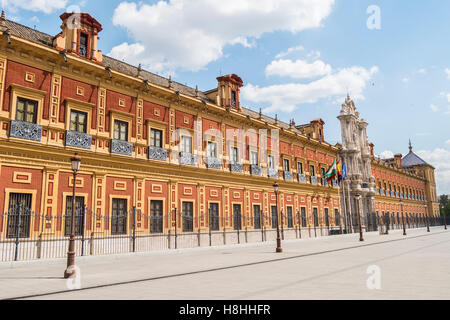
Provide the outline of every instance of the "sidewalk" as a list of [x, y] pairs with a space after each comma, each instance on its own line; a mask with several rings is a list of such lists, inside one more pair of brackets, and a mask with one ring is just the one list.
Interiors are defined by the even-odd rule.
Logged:
[[[355, 234], [311, 239], [283, 241], [284, 253], [275, 254], [275, 243], [261, 243], [220, 247], [174, 250], [163, 252], [140, 253], [111, 256], [79, 257], [76, 262], [81, 271], [81, 290], [63, 294], [67, 290], [66, 281], [62, 277], [66, 264], [65, 259], [0, 264], [0, 298], [4, 299], [60, 292], [60, 295], [35, 298], [51, 299], [55, 298], [82, 299], [92, 297], [92, 299], [133, 299], [137, 298], [148, 299], [209, 299], [246, 298], [246, 286], [240, 286], [239, 294], [232, 289], [230, 293], [224, 292], [212, 295], [200, 290], [204, 284], [194, 289], [199, 291], [195, 295], [188, 285], [181, 285], [184, 280], [211, 278], [216, 280], [218, 286], [242, 282], [239, 277], [226, 279], [225, 275], [249, 272], [244, 280], [259, 281], [264, 288], [264, 281], [270, 284], [271, 280], [264, 277], [271, 275], [273, 267], [293, 265], [297, 263], [308, 263], [308, 268], [302, 268], [305, 278], [312, 276], [319, 266], [311, 265], [312, 261], [321, 259], [326, 268], [341, 267], [358, 262], [363, 258], [369, 261], [380, 259], [380, 255], [387, 256], [397, 250], [401, 256], [414, 249], [419, 249], [427, 245], [439, 245], [442, 241], [450, 242], [450, 233], [445, 233], [442, 227], [434, 227], [429, 234], [423, 229], [408, 230], [408, 236], [404, 237], [401, 230], [391, 230], [389, 235], [381, 236], [376, 232], [364, 234], [366, 242], [358, 242], [359, 234]], [[160, 294], [138, 295], [145, 292], [150, 283], [153, 288], [156, 282], [166, 282], [171, 284]], [[329, 265], [331, 255], [336, 259], [336, 265]], [[441, 295], [450, 298], [450, 288]], [[441, 254], [449, 260], [449, 249]], [[420, 254], [427, 256], [429, 251], [423, 248]], [[426, 272], [426, 265], [421, 265], [416, 267]], [[102, 288], [88, 290], [88, 287], [107, 286]], [[446, 273], [447, 281], [450, 284], [450, 275]], [[446, 279], [437, 274], [442, 282]], [[125, 283], [118, 286], [108, 286], [120, 283]], [[337, 261], [345, 256], [341, 264]], [[434, 262], [428, 259], [424, 264]], [[405, 267], [415, 267], [406, 263]], [[141, 286], [148, 286], [140, 291]], [[419, 286], [426, 285], [416, 282]], [[364, 254], [354, 254], [361, 251]], [[447, 262], [446, 269], [450, 270]], [[248, 290], [254, 289], [249, 285]], [[296, 299], [295, 293], [291, 298]], [[325, 272], [334, 272], [330, 269]], [[100, 289], [103, 293], [98, 295]]]

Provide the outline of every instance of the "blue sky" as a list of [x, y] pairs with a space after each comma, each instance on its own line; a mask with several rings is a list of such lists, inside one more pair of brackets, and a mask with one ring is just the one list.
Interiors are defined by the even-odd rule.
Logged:
[[[438, 0], [421, 1], [393, 0], [259, 0], [222, 1], [202, 0], [141, 1], [120, 1], [22, 0], [2, 1], [8, 18], [50, 34], [58, 34], [60, 25], [59, 14], [74, 4], [94, 16], [103, 26], [99, 45], [104, 54], [110, 54], [136, 65], [141, 62], [148, 70], [165, 75], [171, 74], [176, 81], [205, 90], [216, 87], [216, 78], [219, 74], [236, 73], [244, 80], [242, 104], [256, 110], [262, 108], [269, 114], [287, 122], [293, 118], [297, 124], [306, 123], [315, 118], [322, 118], [326, 123], [325, 135], [330, 144], [340, 141], [340, 129], [337, 117], [347, 89], [355, 100], [362, 117], [369, 121], [368, 136], [375, 145], [375, 154], [408, 153], [408, 140], [412, 139], [414, 151], [437, 168], [438, 193], [450, 193], [450, 132], [448, 125], [450, 118], [450, 42], [447, 37], [450, 30], [450, 2]], [[369, 29], [366, 23], [370, 15], [366, 11], [371, 4], [380, 8], [381, 30]]]

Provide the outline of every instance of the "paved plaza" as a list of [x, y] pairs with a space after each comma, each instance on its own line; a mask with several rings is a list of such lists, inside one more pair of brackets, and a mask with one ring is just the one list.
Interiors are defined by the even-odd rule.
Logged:
[[274, 242], [235, 246], [192, 249], [173, 251], [76, 258], [81, 272], [81, 290], [68, 290], [66, 281], [62, 277], [66, 263], [65, 259], [0, 264], [0, 298], [5, 299], [15, 298], [56, 300], [61, 299], [191, 299], [195, 300], [226, 299], [293, 299], [297, 300], [316, 299], [450, 299], [450, 231], [444, 231], [444, 227], [434, 227], [429, 234], [425, 229], [408, 230], [408, 236], [404, 237], [401, 230], [391, 230], [390, 234], [382, 236], [375, 232], [365, 234], [365, 241], [360, 243], [358, 234], [299, 240], [283, 241], [284, 253], [274, 254], [275, 246]]

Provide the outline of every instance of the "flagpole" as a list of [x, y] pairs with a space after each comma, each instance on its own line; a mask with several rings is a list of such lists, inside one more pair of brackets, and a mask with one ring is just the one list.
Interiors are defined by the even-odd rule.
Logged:
[[342, 184], [344, 184], [344, 188], [342, 189], [343, 199], [344, 216], [345, 218], [345, 225], [347, 233], [349, 232], [348, 224], [347, 213], [346, 205], [345, 190], [345, 186], [344, 179], [342, 179]]

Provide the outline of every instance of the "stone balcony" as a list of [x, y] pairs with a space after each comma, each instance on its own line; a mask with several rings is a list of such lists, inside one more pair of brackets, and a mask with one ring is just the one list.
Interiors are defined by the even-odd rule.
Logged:
[[271, 178], [278, 178], [278, 170], [273, 168], [268, 168], [268, 177]]
[[41, 141], [42, 135], [42, 126], [32, 123], [20, 121], [11, 121], [10, 124], [10, 137], [34, 141]]
[[217, 158], [205, 158], [205, 162], [208, 169], [221, 169], [222, 167], [222, 160]]
[[231, 163], [230, 166], [230, 171], [233, 172], [242, 173], [243, 171], [243, 165], [239, 163]]
[[65, 140], [65, 145], [67, 146], [81, 148], [86, 149], [90, 149], [92, 144], [92, 136], [88, 134], [75, 131], [66, 131]]
[[163, 148], [151, 146], [149, 147], [148, 148], [148, 159], [155, 160], [163, 161], [167, 161], [167, 150]]
[[262, 172], [262, 168], [260, 166], [256, 165], [252, 165], [251, 164], [250, 169], [252, 175], [256, 175], [261, 176]]
[[298, 174], [298, 182], [302, 183], [306, 183], [306, 178], [305, 174]]
[[195, 166], [196, 164], [196, 155], [190, 153], [184, 152], [180, 152], [179, 155], [179, 163], [181, 164]]
[[131, 156], [132, 154], [133, 148], [133, 144], [127, 141], [118, 140], [112, 139], [111, 142], [111, 147], [110, 149], [111, 153], [125, 155]]

